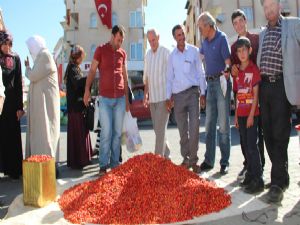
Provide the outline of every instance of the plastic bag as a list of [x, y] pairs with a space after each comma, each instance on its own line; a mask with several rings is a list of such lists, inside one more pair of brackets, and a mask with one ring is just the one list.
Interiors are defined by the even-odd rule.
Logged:
[[126, 147], [129, 152], [135, 152], [141, 149], [142, 143], [137, 124], [137, 119], [132, 117], [131, 113], [130, 112], [126, 112], [124, 117], [123, 128], [125, 134], [126, 140]]

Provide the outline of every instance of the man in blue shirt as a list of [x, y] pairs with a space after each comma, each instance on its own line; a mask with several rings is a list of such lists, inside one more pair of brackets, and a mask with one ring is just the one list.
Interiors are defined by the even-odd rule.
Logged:
[[205, 101], [205, 97], [206, 85], [203, 68], [198, 49], [194, 46], [190, 45], [185, 42], [185, 34], [181, 25], [176, 25], [172, 30], [173, 36], [177, 43], [177, 47], [172, 52], [169, 57], [167, 71], [167, 99], [166, 104], [168, 111], [170, 111], [174, 100], [174, 111], [180, 135], [181, 154], [183, 158], [182, 166], [186, 167], [188, 169], [191, 167], [195, 173], [199, 173], [199, 168], [196, 164], [198, 160], [197, 154], [199, 143], [199, 127], [200, 123], [199, 116], [199, 86], [201, 91], [201, 98], [200, 98], [202, 105]]
[[230, 60], [230, 49], [226, 34], [218, 30], [216, 26], [216, 22], [209, 12], [203, 12], [198, 19], [198, 24], [199, 30], [204, 39], [204, 40], [201, 46], [200, 53], [205, 60], [206, 68], [207, 93], [206, 100], [206, 148], [205, 159], [200, 167], [203, 172], [213, 168], [215, 161], [216, 139], [216, 132], [217, 120], [219, 123], [219, 144], [221, 152], [221, 158], [220, 162], [221, 166], [220, 173], [222, 175], [226, 174], [228, 171], [230, 151], [230, 98], [232, 86], [229, 78]]

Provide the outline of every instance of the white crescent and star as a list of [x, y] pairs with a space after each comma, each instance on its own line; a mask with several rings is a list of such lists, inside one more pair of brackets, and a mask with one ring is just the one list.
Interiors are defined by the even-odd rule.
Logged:
[[98, 7], [98, 11], [100, 14], [100, 10], [102, 7], [105, 11], [106, 12], [102, 13], [101, 14], [102, 19], [105, 15], [104, 15], [107, 11], [107, 6], [104, 4], [100, 4]]

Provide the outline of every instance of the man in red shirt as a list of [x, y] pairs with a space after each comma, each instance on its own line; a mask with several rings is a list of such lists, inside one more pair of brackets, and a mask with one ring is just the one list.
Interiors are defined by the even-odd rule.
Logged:
[[[247, 20], [245, 15], [243, 11], [238, 9], [233, 12], [231, 17], [233, 26], [235, 30], [239, 37], [246, 37], [250, 40], [251, 44], [252, 51], [250, 55], [250, 59], [255, 65], [257, 56], [259, 41], [259, 35], [255, 34], [249, 33], [247, 27]], [[233, 88], [234, 96], [236, 96], [237, 90], [237, 85], [236, 78], [238, 74], [239, 70], [240, 61], [237, 54], [237, 49], [236, 45], [237, 41], [235, 41], [231, 46], [231, 56], [232, 68], [233, 84]], [[262, 168], [264, 168], [265, 161], [264, 152], [263, 132], [262, 131], [261, 118], [259, 115], [258, 120], [258, 146], [261, 158]], [[243, 168], [238, 175], [238, 179], [242, 180], [245, 178], [245, 174], [247, 169], [247, 161], [245, 149], [242, 142], [241, 144], [242, 153], [244, 157]]]
[[99, 115], [101, 127], [100, 142], [100, 150], [99, 164], [100, 168], [99, 175], [105, 174], [108, 168], [113, 168], [119, 165], [120, 145], [121, 136], [125, 111], [129, 111], [128, 90], [128, 79], [126, 63], [126, 52], [121, 48], [124, 38], [125, 32], [122, 26], [117, 25], [112, 28], [112, 33], [111, 40], [105, 44], [97, 47], [86, 82], [84, 100], [86, 106], [90, 100], [90, 88], [96, 74], [96, 70], [98, 69], [100, 74], [99, 85], [100, 105], [99, 110], [100, 115]]

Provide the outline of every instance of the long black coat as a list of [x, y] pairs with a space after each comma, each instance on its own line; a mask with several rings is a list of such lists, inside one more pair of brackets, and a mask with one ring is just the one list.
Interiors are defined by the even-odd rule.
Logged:
[[71, 63], [69, 63], [67, 67], [65, 76], [66, 76], [67, 97], [67, 111], [69, 112], [73, 111], [74, 112], [82, 112], [84, 108], [83, 97], [85, 89], [86, 77], [82, 77], [82, 73], [78, 65]]
[[16, 112], [19, 110], [23, 110], [23, 97], [21, 64], [19, 56], [15, 54], [9, 55], [4, 55], [0, 53], [0, 63], [2, 70], [2, 74], [3, 84], [5, 88], [5, 99], [2, 113], [0, 117], [0, 171], [7, 175], [14, 178], [18, 178], [22, 172], [22, 149], [21, 136], [20, 121], [17, 120]]

